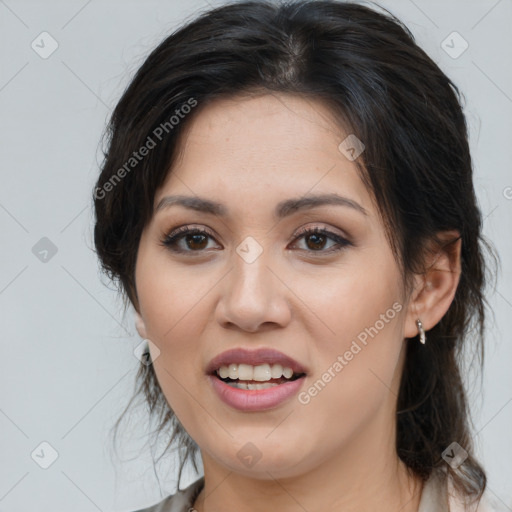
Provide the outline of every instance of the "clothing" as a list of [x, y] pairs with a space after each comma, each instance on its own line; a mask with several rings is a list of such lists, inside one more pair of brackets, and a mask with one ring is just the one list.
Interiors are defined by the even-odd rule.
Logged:
[[[454, 498], [445, 485], [441, 485], [441, 481], [437, 474], [433, 473], [429, 479], [424, 485], [419, 505], [418, 512], [505, 512], [509, 509], [490, 502], [489, 498], [485, 493], [478, 507], [466, 507], [458, 500]], [[153, 506], [135, 511], [136, 512], [194, 512], [193, 505], [195, 500], [201, 491], [204, 485], [204, 476], [184, 489], [166, 498], [162, 501]]]
[[193, 505], [195, 500], [201, 491], [204, 485], [204, 476], [189, 485], [189, 486], [173, 495], [169, 496], [160, 502], [150, 507], [134, 511], [137, 512], [194, 512]]

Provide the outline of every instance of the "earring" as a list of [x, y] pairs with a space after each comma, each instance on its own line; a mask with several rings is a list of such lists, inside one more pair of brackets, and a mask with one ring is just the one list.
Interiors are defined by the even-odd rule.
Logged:
[[417, 325], [420, 338], [420, 342], [421, 344], [425, 344], [426, 340], [425, 330], [424, 329], [422, 323], [420, 319], [417, 319], [416, 322]]

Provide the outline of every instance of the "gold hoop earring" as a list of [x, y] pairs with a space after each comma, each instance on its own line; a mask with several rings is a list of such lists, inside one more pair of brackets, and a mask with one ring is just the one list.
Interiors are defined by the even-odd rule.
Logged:
[[421, 344], [425, 344], [426, 340], [425, 330], [424, 329], [422, 323], [420, 319], [417, 319], [416, 322], [418, 328], [418, 332], [420, 337], [420, 342]]

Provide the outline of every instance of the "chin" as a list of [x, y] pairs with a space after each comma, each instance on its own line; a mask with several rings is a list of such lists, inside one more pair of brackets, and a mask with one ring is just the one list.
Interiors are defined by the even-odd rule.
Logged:
[[[234, 449], [232, 444], [228, 450], [218, 452], [219, 445], [215, 446], [215, 451], [210, 451], [210, 457], [213, 457], [217, 463], [223, 466], [228, 470], [240, 475], [260, 480], [268, 480], [274, 478], [289, 478], [297, 476], [307, 471], [307, 468], [303, 467], [305, 455], [302, 449], [299, 450], [296, 442], [286, 450], [281, 443], [280, 448], [276, 450], [274, 443], [254, 442], [248, 441], [242, 444], [240, 448]], [[237, 442], [236, 447], [241, 445]]]

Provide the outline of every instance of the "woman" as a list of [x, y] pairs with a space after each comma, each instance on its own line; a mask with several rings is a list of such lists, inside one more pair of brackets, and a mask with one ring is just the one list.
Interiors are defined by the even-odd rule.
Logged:
[[486, 503], [484, 470], [473, 454], [467, 407], [457, 356], [474, 329], [478, 346], [482, 345], [485, 313], [482, 222], [475, 195], [465, 121], [455, 86], [415, 43], [411, 34], [397, 19], [356, 4], [301, 0], [279, 5], [263, 2], [237, 2], [209, 11], [165, 39], [144, 62], [115, 109], [109, 127], [108, 149], [95, 190], [95, 244], [102, 264], [136, 312], [137, 330], [150, 349], [137, 377], [152, 414], [159, 415], [160, 425], [183, 450], [180, 469], [200, 451], [205, 475], [181, 491], [144, 511], [369, 510], [414, 512], [492, 509]]

